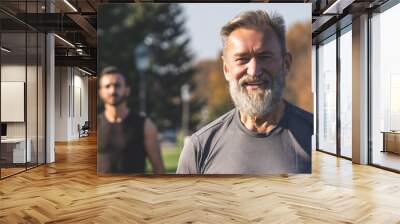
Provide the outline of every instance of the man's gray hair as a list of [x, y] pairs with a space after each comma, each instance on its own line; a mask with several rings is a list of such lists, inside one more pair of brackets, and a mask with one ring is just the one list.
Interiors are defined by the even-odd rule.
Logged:
[[276, 34], [280, 43], [281, 50], [283, 56], [286, 52], [285, 35], [285, 23], [283, 18], [279, 13], [274, 12], [270, 15], [264, 10], [258, 10], [254, 11], [247, 11], [240, 14], [226, 24], [226, 25], [222, 27], [220, 34], [222, 38], [223, 45], [224, 49], [226, 40], [230, 33], [239, 28], [243, 28], [254, 29], [261, 32], [265, 32], [266, 29], [271, 28]]

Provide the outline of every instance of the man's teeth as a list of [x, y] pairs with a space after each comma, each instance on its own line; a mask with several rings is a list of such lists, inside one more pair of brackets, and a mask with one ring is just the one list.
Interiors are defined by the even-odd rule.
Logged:
[[264, 82], [260, 81], [258, 82], [253, 82], [245, 83], [248, 85], [260, 85]]

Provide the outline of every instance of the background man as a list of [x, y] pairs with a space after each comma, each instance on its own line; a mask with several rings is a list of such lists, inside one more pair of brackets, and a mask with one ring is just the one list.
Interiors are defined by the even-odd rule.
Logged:
[[313, 119], [311, 114], [293, 105], [282, 99], [285, 82], [285, 78], [289, 71], [291, 63], [291, 55], [287, 52], [285, 42], [285, 27], [283, 18], [279, 15], [275, 14], [271, 16], [265, 11], [258, 10], [243, 13], [232, 20], [222, 28], [221, 33], [224, 48], [222, 58], [225, 77], [229, 84], [230, 94], [236, 108], [228, 112], [195, 133], [186, 141], [180, 157], [177, 172], [179, 174], [260, 174], [283, 173], [311, 173], [311, 138], [313, 131]]
[[107, 67], [102, 72], [99, 79], [99, 97], [103, 100], [105, 108], [104, 113], [100, 114], [98, 118], [98, 151], [97, 168], [98, 172], [107, 173], [145, 173], [145, 160], [147, 156], [151, 162], [154, 173], [164, 173], [164, 166], [161, 158], [160, 147], [158, 141], [158, 132], [156, 127], [150, 119], [140, 115], [135, 114], [128, 108], [126, 99], [130, 94], [130, 90], [123, 75], [114, 67]]

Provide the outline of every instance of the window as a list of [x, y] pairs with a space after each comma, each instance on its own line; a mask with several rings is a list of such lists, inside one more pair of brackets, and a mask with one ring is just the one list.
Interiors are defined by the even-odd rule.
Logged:
[[397, 43], [400, 38], [400, 34], [396, 28], [400, 19], [400, 5], [397, 5], [381, 13], [373, 15], [371, 19], [371, 54], [371, 97], [370, 102], [371, 106], [370, 117], [371, 121], [372, 159], [372, 164], [379, 165], [393, 169], [400, 170], [400, 132], [395, 132], [400, 130], [400, 102], [399, 98], [400, 94], [400, 66], [398, 54], [400, 51], [400, 45]]
[[336, 153], [336, 83], [336, 36], [334, 35], [325, 42], [319, 45], [318, 52], [318, 100], [318, 149], [332, 153]]
[[[0, 148], [0, 178], [2, 178], [18, 173], [45, 163], [45, 70], [44, 68], [46, 55], [45, 50], [45, 35], [36, 29], [26, 26], [23, 22], [19, 22], [10, 15], [0, 12], [0, 27], [3, 24], [13, 24], [1, 27], [0, 32], [1, 58], [0, 56], [0, 84], [2, 102], [0, 106], [1, 115], [2, 137]], [[44, 1], [37, 1], [33, 2], [21, 2], [17, 5], [21, 8], [22, 12], [35, 13], [40, 11]]]
[[340, 39], [340, 154], [345, 157], [352, 158], [352, 37], [351, 26], [349, 26], [343, 30]]

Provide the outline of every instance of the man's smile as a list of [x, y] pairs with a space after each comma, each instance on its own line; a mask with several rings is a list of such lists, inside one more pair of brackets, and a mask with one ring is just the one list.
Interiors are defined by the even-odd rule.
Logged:
[[245, 89], [249, 91], [251, 90], [264, 89], [268, 86], [269, 82], [266, 80], [262, 80], [258, 79], [258, 80], [247, 81], [243, 81], [241, 86], [245, 88]]

